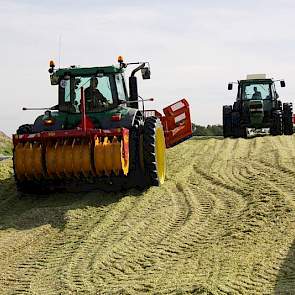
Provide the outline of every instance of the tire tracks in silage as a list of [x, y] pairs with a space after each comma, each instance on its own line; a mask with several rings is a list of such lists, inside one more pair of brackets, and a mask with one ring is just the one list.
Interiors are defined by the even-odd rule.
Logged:
[[[246, 209], [241, 217], [241, 220], [244, 227], [242, 231], [247, 234], [247, 239], [250, 243], [256, 239], [258, 239], [260, 232], [264, 230], [267, 213], [267, 207], [265, 210], [265, 204], [268, 193], [262, 190], [257, 193], [257, 188], [264, 188], [268, 184], [264, 179], [259, 177], [261, 175], [261, 171], [253, 171], [252, 165], [253, 161], [252, 159], [258, 159], [261, 154], [261, 139], [257, 138], [250, 142], [247, 165], [246, 169], [242, 170], [246, 180], [248, 177], [249, 188], [244, 195], [248, 202]], [[270, 286], [273, 282], [275, 278], [274, 272], [269, 271], [272, 267], [266, 267], [268, 273], [266, 273], [264, 268], [262, 271], [263, 265], [258, 266], [259, 262], [255, 266], [247, 265], [248, 271], [244, 271], [242, 272], [238, 271], [235, 279], [227, 283], [227, 287], [233, 288], [249, 294], [260, 294], [264, 292], [266, 285]], [[247, 255], [250, 257], [256, 256], [255, 252], [250, 251]], [[243, 165], [243, 161], [237, 159], [237, 165]], [[267, 244], [263, 245], [259, 245], [267, 249]], [[261, 197], [264, 193], [265, 198]], [[235, 230], [239, 231], [239, 227]], [[258, 240], [257, 243], [262, 242]]]
[[[214, 153], [210, 153], [211, 158], [205, 161], [208, 170], [200, 168], [198, 164], [194, 164], [194, 172], [191, 177], [192, 183], [190, 182], [183, 184], [183, 192], [190, 195], [190, 199], [198, 202], [194, 209], [195, 214], [200, 216], [200, 208], [210, 207], [210, 212], [208, 212], [206, 220], [202, 223], [198, 223], [196, 218], [187, 228], [188, 235], [185, 236], [189, 241], [186, 253], [189, 256], [179, 259], [179, 263], [188, 259], [192, 254], [198, 257], [197, 269], [192, 265], [196, 273], [203, 273], [202, 278], [198, 277], [199, 282], [203, 280], [203, 284], [209, 290], [211, 285], [218, 285], [219, 279], [224, 269], [218, 269], [218, 262], [214, 257], [214, 249], [219, 247], [219, 242], [227, 236], [227, 231], [230, 225], [240, 219], [240, 215], [245, 210], [246, 203], [241, 196], [242, 191], [237, 187], [223, 182], [218, 177], [212, 177], [213, 168], [213, 164], [218, 163], [218, 166], [222, 166], [223, 162], [218, 159], [222, 150], [225, 148], [224, 143], [216, 149]], [[183, 241], [183, 236], [179, 236], [174, 240]], [[206, 256], [206, 251], [211, 252], [213, 256]], [[207, 269], [213, 269], [211, 273], [206, 272]], [[220, 292], [226, 294], [220, 286]], [[202, 259], [203, 254], [208, 259]], [[183, 290], [186, 291], [184, 284]], [[208, 281], [211, 282], [208, 286]]]
[[[289, 243], [282, 244], [285, 235], [280, 232], [286, 230], [286, 225], [277, 225], [278, 221], [278, 216], [284, 216], [285, 211], [290, 210], [287, 205], [290, 196], [282, 191], [281, 180], [286, 178], [282, 177], [283, 171], [270, 164], [261, 164], [266, 160], [260, 160], [265, 158], [265, 153], [254, 149], [253, 152], [254, 156], [248, 161], [247, 173], [248, 177], [253, 183], [256, 186], [252, 193], [253, 201], [249, 203], [248, 210], [248, 220], [243, 220], [249, 228], [251, 235], [255, 234], [256, 241], [260, 246], [259, 252], [263, 253], [263, 247], [267, 253], [268, 251], [272, 257], [268, 260], [265, 256], [260, 258], [261, 261], [256, 264], [260, 266], [253, 267], [255, 271], [253, 270], [249, 281], [249, 274], [248, 276], [243, 273], [239, 273], [239, 277], [245, 282], [247, 282], [245, 291], [260, 294], [265, 290], [269, 290], [274, 283], [279, 269], [279, 265], [283, 262], [289, 247]], [[282, 150], [280, 146], [276, 142], [276, 149], [271, 152], [276, 155], [277, 150]], [[278, 229], [274, 237], [271, 228], [275, 231], [276, 226]], [[271, 177], [275, 169], [277, 173], [276, 177]], [[275, 162], [278, 164], [277, 157], [274, 157]], [[280, 140], [281, 144], [285, 144], [284, 140]], [[287, 153], [293, 153], [290, 149]], [[268, 171], [264, 170], [267, 165]], [[235, 284], [239, 281], [236, 279]], [[283, 156], [281, 151], [280, 156]], [[256, 230], [251, 230], [256, 227]]]
[[[208, 291], [212, 290], [212, 294], [269, 294], [280, 265], [286, 254], [285, 249], [281, 249], [267, 261], [267, 256], [271, 246], [266, 243], [267, 239], [273, 240], [270, 229], [275, 221], [268, 215], [271, 207], [280, 215], [285, 207], [285, 193], [290, 195], [291, 185], [285, 185], [279, 176], [287, 177], [288, 181], [292, 178], [292, 160], [290, 166], [283, 158], [279, 162], [289, 168], [282, 172], [277, 166], [271, 171], [271, 166], [277, 155], [270, 157], [270, 164], [264, 156], [262, 148], [266, 139], [259, 138], [252, 140], [211, 140], [204, 142], [188, 142], [169, 151], [169, 164], [174, 166], [168, 180], [161, 188], [151, 188], [141, 196], [126, 196], [116, 203], [103, 208], [87, 207], [68, 211], [65, 227], [44, 239], [36, 251], [25, 250], [19, 253], [20, 258], [12, 265], [1, 284], [15, 294], [96, 294], [118, 294], [123, 293], [138, 294], [157, 290], [160, 294], [193, 293], [193, 289]], [[42, 231], [28, 232], [38, 245], [38, 236]], [[286, 151], [290, 150], [293, 144], [291, 140], [285, 147]], [[271, 155], [279, 148], [271, 146]], [[48, 229], [44, 227], [44, 234], [48, 234]]]
[[[133, 228], [131, 232], [118, 243], [113, 243], [103, 256], [98, 254], [92, 261], [100, 261], [100, 264], [94, 263], [92, 267], [93, 277], [93, 285], [102, 288], [118, 290], [122, 287], [122, 282], [129, 282], [126, 287], [130, 286], [130, 280], [133, 280], [134, 288], [138, 291], [146, 288], [146, 284], [142, 282], [144, 281], [141, 277], [147, 274], [147, 269], [151, 272], [153, 272], [150, 261], [167, 261], [167, 256], [171, 256], [171, 250], [165, 251], [165, 247], [159, 246], [178, 228], [182, 228], [185, 221], [186, 223], [192, 211], [188, 202], [179, 195], [170, 192], [174, 205], [171, 204], [171, 197], [167, 198], [167, 191], [162, 196], [157, 198], [159, 202], [155, 207], [155, 214], [150, 214], [154, 211], [149, 207], [152, 205], [145, 203], [143, 206], [150, 216], [145, 217], [145, 215], [140, 213], [138, 217], [140, 221], [137, 231]], [[169, 204], [170, 201], [169, 212], [163, 215], [163, 204]], [[125, 264], [126, 269], [117, 266]], [[142, 232], [145, 232], [145, 236], [142, 238]], [[125, 260], [127, 256], [129, 261]], [[156, 268], [158, 264], [155, 262]]]
[[[165, 255], [166, 249], [160, 247], [164, 240], [180, 228], [184, 224], [191, 214], [191, 210], [185, 200], [181, 201], [177, 200], [177, 206], [175, 206], [176, 200], [164, 189], [164, 193], [156, 198], [154, 204], [148, 205], [152, 200], [144, 202], [142, 210], [147, 212], [144, 215], [142, 211], [133, 212], [134, 216], [138, 222], [122, 240], [113, 245], [113, 247], [102, 256], [97, 256], [95, 260], [100, 263], [93, 264], [93, 284], [99, 287], [101, 291], [112, 291], [117, 292], [124, 288], [130, 288], [135, 292], [143, 292], [151, 282], [146, 282], [146, 275], [152, 276], [153, 272], [153, 265], [158, 265], [156, 261], [161, 261]], [[112, 277], [105, 271], [107, 270], [112, 273]], [[98, 276], [101, 278], [100, 282], [96, 280]]]
[[274, 197], [277, 196], [277, 202], [273, 205], [277, 216], [277, 225], [280, 229], [281, 237], [278, 254], [274, 257], [273, 262], [275, 269], [273, 276], [276, 277], [279, 270], [283, 265], [284, 286], [294, 286], [295, 282], [295, 270], [294, 263], [285, 263], [285, 261], [288, 257], [288, 251], [292, 247], [295, 231], [295, 203], [294, 180], [295, 179], [294, 166], [295, 145], [294, 136], [284, 137], [272, 138], [273, 145], [275, 146], [275, 152], [276, 156], [270, 161], [263, 159], [257, 162], [253, 163], [253, 169], [264, 171], [260, 176], [266, 179], [270, 191]]
[[[104, 247], [107, 242], [111, 243], [120, 238], [113, 234], [132, 209], [139, 202], [139, 198], [125, 198], [116, 204], [110, 206], [106, 206], [100, 213], [98, 208], [91, 209], [90, 212], [84, 212], [87, 216], [82, 220], [80, 215], [75, 219], [69, 220], [68, 224], [61, 236], [61, 240], [54, 244], [55, 249], [51, 256], [50, 263], [53, 268], [47, 275], [49, 278], [52, 274], [59, 275], [56, 279], [60, 284], [57, 290], [52, 289], [52, 294], [57, 294], [54, 292], [62, 290], [77, 293], [86, 293], [93, 292], [94, 290], [90, 280], [90, 270], [88, 266], [96, 252], [101, 248], [104, 252]], [[40, 277], [46, 276], [47, 271], [40, 273]]]
[[[79, 292], [91, 292], [97, 288], [111, 288], [111, 282], [114, 282], [113, 278], [122, 277], [125, 270], [118, 265], [118, 260], [125, 260], [125, 256], [130, 256], [133, 252], [138, 252], [140, 257], [130, 264], [129, 270], [144, 268], [145, 259], [143, 259], [141, 252], [141, 248], [145, 249], [147, 244], [152, 246], [177, 227], [181, 222], [182, 214], [174, 220], [168, 213], [164, 219], [162, 214], [158, 214], [160, 219], [155, 221], [156, 227], [153, 231], [153, 235], [147, 239], [147, 236], [141, 241], [140, 239], [145, 228], [149, 229], [149, 225], [157, 215], [157, 211], [163, 212], [162, 204], [167, 202], [162, 198], [153, 200], [149, 197], [149, 202], [145, 201], [140, 207], [142, 208], [138, 212], [138, 207], [132, 208], [125, 208], [124, 212], [129, 212], [117, 222], [112, 222], [106, 227], [103, 218], [96, 227], [90, 227], [88, 235], [82, 234], [79, 248], [75, 247], [75, 251], [67, 252], [68, 260], [56, 262], [53, 264], [64, 265], [60, 270], [56, 269], [55, 273], [61, 273], [62, 290], [69, 290]], [[134, 227], [126, 229], [126, 222], [133, 223]], [[99, 277], [103, 278], [102, 287], [97, 280]], [[70, 239], [69, 229], [67, 229], [67, 234], [65, 238]], [[81, 232], [81, 228], [74, 228], [74, 230]], [[139, 205], [144, 199], [138, 199]], [[97, 261], [102, 262], [98, 268]], [[111, 213], [108, 213], [108, 220]], [[182, 209], [177, 207], [177, 211]], [[43, 278], [46, 273], [42, 273]], [[184, 212], [186, 208], [184, 204]], [[159, 222], [163, 227], [159, 226]], [[61, 251], [65, 251], [62, 247]], [[57, 253], [52, 255], [55, 257]], [[144, 222], [141, 221], [144, 217]], [[111, 280], [109, 285], [108, 280]]]
[[[231, 200], [232, 194], [238, 195], [235, 187], [224, 185], [223, 189], [227, 192], [229, 191], [231, 195], [224, 202], [224, 197], [216, 198], [216, 191], [211, 192], [208, 189], [208, 184], [216, 188], [216, 185], [220, 186], [221, 182], [216, 182], [205, 173], [199, 173], [198, 165], [194, 165], [194, 174], [191, 178], [196, 182], [188, 182], [181, 185], [177, 184], [178, 188], [183, 196], [185, 194], [187, 199], [194, 203], [193, 210], [192, 212], [195, 217], [185, 224], [181, 230], [169, 238], [169, 242], [166, 246], [166, 248], [173, 246], [173, 252], [178, 253], [175, 258], [174, 264], [181, 264], [193, 254], [191, 253], [204, 253], [204, 249], [207, 247], [214, 247], [220, 236], [224, 235], [224, 227], [227, 227], [229, 221], [229, 217], [234, 218], [239, 218], [239, 213], [244, 207], [244, 201], [238, 196], [238, 202]], [[208, 262], [212, 261], [212, 270], [217, 261], [209, 258], [205, 263], [204, 270], [208, 268]], [[166, 268], [175, 272], [176, 268], [169, 265], [169, 259], [165, 258]], [[212, 154], [211, 164], [213, 162], [218, 154], [218, 150]], [[223, 228], [221, 234], [215, 231], [219, 226]], [[207, 214], [202, 214], [202, 210], [205, 212]], [[222, 145], [218, 147], [222, 150]], [[167, 276], [167, 270], [164, 275]], [[206, 216], [202, 221], [202, 217]], [[213, 272], [210, 276], [214, 276]], [[198, 180], [196, 176], [200, 177]]]
[[[249, 175], [243, 175], [240, 173], [235, 179], [239, 181], [233, 183], [233, 168], [236, 164], [240, 167], [240, 171], [247, 171], [246, 162], [239, 162], [239, 155], [234, 155], [228, 165], [223, 169], [217, 165], [210, 173], [196, 169], [196, 173], [201, 173], [205, 179], [213, 184], [213, 188], [208, 185], [207, 188], [215, 196], [219, 196], [222, 201], [225, 202], [228, 213], [226, 217], [227, 222], [220, 220], [219, 225], [223, 223], [225, 230], [236, 234], [237, 239], [233, 239], [235, 235], [229, 235], [230, 239], [228, 241], [224, 240], [224, 243], [229, 242], [228, 246], [231, 247], [232, 251], [242, 251], [242, 245], [248, 238], [249, 232], [253, 238], [258, 229], [248, 232], [250, 230], [242, 227], [241, 220], [243, 220], [249, 212], [248, 208], [254, 201], [251, 195], [253, 188], [251, 188], [251, 184], [255, 184], [255, 178], [248, 178]], [[219, 284], [219, 291], [232, 292], [239, 294], [245, 293], [250, 294], [261, 294], [267, 280], [267, 276], [264, 276], [256, 272], [257, 276], [253, 276], [249, 277], [249, 274], [241, 272], [237, 269], [233, 279], [229, 278], [229, 280]], [[250, 155], [253, 151], [257, 151], [262, 146], [257, 144], [255, 141], [250, 143], [245, 141], [244, 144]], [[230, 193], [229, 200], [225, 194], [222, 194], [222, 190], [226, 190]], [[223, 154], [220, 156], [226, 160]], [[232, 272], [232, 267], [230, 267], [230, 272]], [[215, 173], [217, 169], [219, 173]], [[222, 268], [221, 272], [225, 272]], [[220, 238], [223, 239], [222, 235]]]
[[[10, 280], [15, 280], [16, 284], [10, 287], [15, 294], [29, 293], [32, 294], [56, 294], [59, 289], [64, 290], [68, 290], [68, 287], [64, 280], [65, 273], [63, 271], [63, 266], [68, 263], [66, 262], [76, 249], [81, 241], [81, 237], [92, 228], [89, 222], [86, 229], [78, 225], [75, 229], [75, 233], [68, 235], [64, 233], [60, 234], [59, 233], [51, 234], [50, 239], [37, 250], [36, 249], [38, 242], [38, 235], [36, 235], [35, 240], [31, 240], [33, 241], [35, 249], [30, 253], [27, 248], [23, 253], [24, 255], [14, 263], [7, 275], [13, 279]], [[58, 281], [57, 279], [51, 276], [55, 272], [59, 277]], [[54, 279], [55, 283], [55, 286], [50, 285]]]
[[[20, 293], [45, 294], [55, 294], [62, 290], [72, 290], [76, 291], [76, 288], [71, 285], [72, 281], [72, 274], [70, 270], [69, 264], [72, 263], [71, 258], [78, 250], [81, 247], [83, 247], [84, 241], [91, 233], [97, 225], [105, 216], [120, 215], [120, 211], [114, 204], [109, 211], [107, 206], [100, 210], [99, 215], [96, 208], [93, 213], [86, 210], [78, 217], [76, 221], [69, 221], [66, 227], [62, 230], [53, 234], [36, 250], [38, 243], [38, 233], [36, 235], [34, 243], [35, 251], [31, 251], [25, 250], [21, 252], [24, 254], [11, 265], [9, 270], [5, 275], [8, 281], [10, 281], [9, 286], [16, 294]], [[85, 286], [79, 281], [80, 275], [78, 274], [77, 283], [82, 291]], [[13, 284], [13, 279], [18, 284]]]

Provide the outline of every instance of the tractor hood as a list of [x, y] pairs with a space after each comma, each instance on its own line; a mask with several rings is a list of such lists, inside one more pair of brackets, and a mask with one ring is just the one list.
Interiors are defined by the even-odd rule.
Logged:
[[[119, 106], [115, 108], [105, 112], [95, 113], [86, 113], [88, 122], [93, 128], [100, 129], [106, 129], [119, 128], [123, 127], [128, 129], [132, 127], [134, 122], [134, 119], [138, 111], [139, 110], [123, 106]], [[53, 112], [41, 115], [35, 120], [33, 128], [34, 133], [45, 131], [68, 130], [74, 129], [79, 127], [82, 118], [80, 113], [70, 113], [54, 111], [56, 112]]]
[[249, 109], [251, 125], [259, 125], [263, 123], [264, 114], [263, 105], [263, 100], [250, 100], [248, 105]]
[[250, 113], [263, 113], [263, 101], [261, 100], [251, 100], [249, 103], [249, 109]]

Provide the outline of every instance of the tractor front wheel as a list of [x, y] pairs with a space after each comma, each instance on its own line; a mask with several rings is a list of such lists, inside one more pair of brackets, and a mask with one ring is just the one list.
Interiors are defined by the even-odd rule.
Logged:
[[245, 127], [241, 126], [241, 117], [239, 112], [232, 112], [232, 129], [233, 137], [236, 138], [247, 138], [247, 134], [246, 129]]
[[147, 117], [144, 123], [143, 134], [143, 150], [144, 170], [149, 184], [154, 186], [158, 186], [164, 183], [166, 175], [166, 149], [164, 133], [163, 128], [161, 122], [158, 118], [154, 117]]
[[232, 106], [226, 105], [227, 106], [223, 106], [223, 134], [224, 138], [231, 137], [232, 135]]

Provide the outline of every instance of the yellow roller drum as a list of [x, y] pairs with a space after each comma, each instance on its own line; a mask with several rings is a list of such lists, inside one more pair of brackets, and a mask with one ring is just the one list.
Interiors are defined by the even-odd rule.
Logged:
[[72, 147], [72, 166], [73, 172], [76, 177], [79, 177], [81, 173], [82, 168], [81, 167], [81, 160], [82, 148], [80, 143], [74, 140]]
[[87, 142], [81, 145], [81, 169], [84, 176], [87, 177], [91, 172], [91, 154], [90, 143], [87, 143]]
[[33, 178], [34, 173], [33, 156], [33, 148], [31, 143], [27, 142], [24, 146], [24, 161], [25, 175], [27, 179], [32, 180]]
[[55, 144], [48, 143], [46, 147], [46, 149], [45, 156], [47, 173], [49, 177], [53, 177], [55, 176], [56, 168], [56, 155]]
[[111, 174], [113, 167], [113, 161], [112, 159], [113, 155], [112, 150], [112, 146], [107, 136], [106, 138], [105, 136], [103, 144], [104, 152], [104, 168], [105, 174], [109, 176]]
[[56, 163], [55, 167], [56, 171], [56, 175], [60, 178], [63, 178], [64, 166], [64, 158], [63, 147], [63, 143], [56, 143], [55, 148]]
[[115, 175], [119, 175], [120, 171], [122, 170], [121, 157], [121, 145], [118, 141], [116, 137], [114, 137], [112, 143], [113, 162], [113, 170], [115, 174]]
[[34, 177], [39, 180], [40, 179], [42, 178], [43, 174], [42, 154], [42, 148], [41, 144], [37, 143], [36, 143], [34, 144], [33, 145], [33, 161], [34, 173]]
[[104, 148], [103, 144], [98, 137], [95, 141], [94, 150], [94, 161], [95, 171], [98, 176], [102, 175], [104, 171]]
[[73, 150], [74, 142], [73, 144], [70, 142], [64, 142], [63, 150], [64, 160], [64, 173], [65, 173], [67, 177], [71, 177], [73, 174]]
[[19, 180], [20, 180], [24, 179], [25, 175], [24, 158], [25, 155], [24, 150], [24, 145], [20, 143], [16, 145], [14, 153], [14, 162], [16, 175]]

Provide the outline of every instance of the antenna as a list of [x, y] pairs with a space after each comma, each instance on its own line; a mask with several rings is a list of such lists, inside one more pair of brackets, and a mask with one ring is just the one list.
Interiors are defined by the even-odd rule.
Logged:
[[62, 41], [62, 37], [63, 36], [59, 35], [58, 48], [58, 52], [59, 58], [58, 59], [59, 63], [58, 67], [60, 68], [61, 64], [61, 51]]

